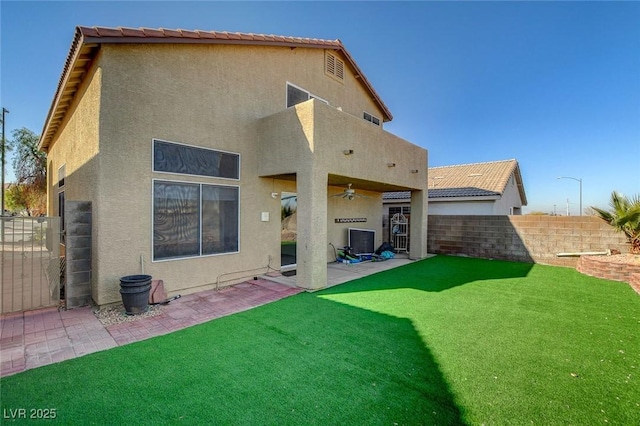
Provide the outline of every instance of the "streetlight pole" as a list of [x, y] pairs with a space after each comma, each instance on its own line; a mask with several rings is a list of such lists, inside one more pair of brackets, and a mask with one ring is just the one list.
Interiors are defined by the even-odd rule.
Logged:
[[579, 182], [579, 190], [580, 200], [579, 204], [580, 212], [580, 216], [584, 215], [583, 214], [582, 209], [582, 178], [578, 178], [572, 177], [563, 176], [561, 177], [556, 178], [559, 179], [571, 179]]

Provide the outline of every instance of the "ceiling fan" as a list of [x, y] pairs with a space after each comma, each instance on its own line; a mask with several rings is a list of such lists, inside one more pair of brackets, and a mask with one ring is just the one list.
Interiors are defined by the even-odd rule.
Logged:
[[353, 200], [357, 197], [365, 198], [369, 198], [371, 197], [365, 195], [357, 194], [355, 189], [352, 188], [352, 184], [350, 183], [349, 183], [342, 193], [333, 195], [329, 197], [341, 197], [348, 200]]

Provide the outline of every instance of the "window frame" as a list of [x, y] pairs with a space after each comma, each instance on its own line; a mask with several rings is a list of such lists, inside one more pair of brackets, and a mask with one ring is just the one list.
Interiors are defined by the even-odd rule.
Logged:
[[[223, 150], [179, 142], [177, 142], [159, 138], [151, 138], [151, 149], [152, 155], [151, 160], [152, 172], [162, 174], [177, 176], [193, 176], [211, 179], [219, 179], [233, 181], [240, 181], [241, 177], [241, 154], [237, 152]], [[238, 168], [238, 177], [234, 178], [187, 173], [173, 172], [157, 170], [155, 168], [155, 141], [197, 149], [199, 149], [237, 156]]]
[[[288, 95], [288, 86], [291, 86], [301, 91], [306, 93], [308, 97], [307, 100], [312, 99], [316, 99], [328, 105], [330, 105], [328, 101], [293, 83], [286, 81], [285, 90], [285, 107], [286, 109], [294, 107], [299, 104], [296, 104], [289, 106]], [[305, 102], [307, 101], [302, 101]]]
[[[241, 249], [241, 189], [239, 185], [208, 183], [195, 181], [153, 178], [151, 188], [151, 259], [152, 263], [156, 263], [194, 259], [228, 255], [240, 253]], [[198, 227], [199, 244], [198, 255], [190, 255], [158, 259], [155, 258], [155, 241], [154, 237], [155, 221], [155, 186], [156, 182], [160, 182], [172, 184], [183, 184], [198, 185], [199, 212]], [[202, 254], [203, 241], [202, 240], [202, 217], [203, 213], [202, 206], [203, 202], [202, 197], [202, 186], [209, 186], [235, 188], [237, 192], [237, 250], [222, 253]]]
[[65, 184], [66, 172], [66, 163], [61, 165], [58, 169], [57, 173], [58, 181], [58, 188], [64, 188]]
[[66, 246], [66, 237], [65, 214], [65, 208], [66, 200], [65, 193], [64, 189], [58, 191], [57, 198], [57, 203], [58, 215], [60, 218], [60, 244]]
[[[379, 127], [381, 127], [382, 120], [378, 117], [366, 111], [363, 111], [363, 119], [368, 122]], [[377, 120], [377, 124], [375, 121], [373, 120]], [[367, 118], [368, 115], [370, 119]]]

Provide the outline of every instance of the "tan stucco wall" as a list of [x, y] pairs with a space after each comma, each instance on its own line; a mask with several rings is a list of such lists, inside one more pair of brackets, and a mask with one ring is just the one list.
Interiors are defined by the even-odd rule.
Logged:
[[[56, 137], [52, 142], [47, 153], [48, 171], [47, 175], [48, 185], [48, 216], [58, 216], [58, 194], [63, 189], [67, 201], [75, 200], [90, 201], [95, 206], [100, 189], [99, 156], [99, 134], [100, 98], [102, 87], [102, 71], [99, 65], [101, 57], [98, 57], [84, 79]], [[97, 256], [93, 256], [91, 264], [92, 272], [92, 285], [94, 291], [99, 279], [97, 268], [99, 263]], [[58, 188], [59, 168], [65, 166], [65, 183], [63, 188]], [[96, 253], [99, 236], [96, 229], [93, 230], [91, 252]], [[74, 232], [74, 225], [69, 223], [67, 233]], [[97, 212], [93, 216], [94, 221], [99, 221], [101, 216]], [[61, 254], [65, 254], [66, 248], [61, 248]]]
[[76, 199], [80, 198], [91, 202], [96, 192], [98, 171], [97, 156], [99, 152], [99, 129], [100, 97], [102, 81], [102, 70], [97, 66], [93, 66], [80, 88], [79, 93], [69, 110], [70, 111], [60, 128], [58, 135], [50, 145], [47, 157], [48, 163], [48, 215], [57, 215], [58, 173], [59, 168], [64, 165], [66, 175], [64, 191], [67, 199]]
[[[258, 148], [258, 121], [285, 109], [287, 80], [327, 100], [360, 125], [384, 133], [381, 129], [361, 119], [363, 110], [382, 117], [381, 112], [356, 79], [349, 73], [343, 85], [324, 74], [324, 51], [319, 49], [206, 45], [103, 45], [95, 74], [101, 75], [101, 84], [84, 102], [94, 106], [88, 121], [99, 122], [99, 134], [87, 141], [93, 148], [81, 147], [100, 154], [89, 161], [87, 155], [80, 156], [92, 172], [81, 179], [87, 190], [67, 195], [67, 199], [94, 201], [94, 267], [92, 276], [95, 301], [100, 305], [120, 301], [118, 277], [142, 272], [140, 258], [144, 258], [144, 272], [163, 280], [170, 294], [183, 294], [214, 286], [218, 280], [224, 285], [239, 279], [265, 272], [267, 263], [279, 268], [280, 244], [280, 201], [270, 196], [281, 181], [258, 177], [258, 169], [265, 159]], [[213, 184], [238, 185], [240, 189], [240, 253], [152, 263], [152, 179], [162, 179]], [[152, 138], [240, 153], [241, 157], [241, 177], [239, 181], [152, 173]], [[85, 144], [81, 129], [69, 127], [69, 136], [61, 134], [52, 148], [51, 160], [72, 157], [71, 149], [64, 148], [72, 139]], [[269, 222], [261, 221], [261, 212], [269, 212]], [[329, 113], [337, 110], [323, 105]]]
[[[426, 150], [365, 121], [314, 100], [310, 100], [260, 120], [259, 131], [261, 141], [258, 147], [261, 159], [258, 172], [262, 176], [290, 173], [306, 169], [313, 163], [330, 174], [353, 177], [388, 184], [387, 188], [380, 186], [381, 190], [392, 191], [395, 187], [409, 189], [426, 189], [427, 154]], [[344, 150], [353, 150], [353, 154], [345, 155]], [[395, 167], [388, 167], [388, 163], [394, 163]], [[417, 173], [410, 172], [418, 169]]]
[[[382, 199], [381, 193], [359, 190], [358, 189], [357, 193], [371, 198], [362, 198], [358, 197], [354, 200], [350, 201], [341, 197], [332, 197], [330, 196], [343, 194], [343, 187], [330, 187], [329, 192], [327, 226], [327, 262], [335, 261], [335, 256], [334, 249], [328, 244], [331, 243], [337, 248], [346, 246], [348, 242], [348, 228], [355, 228], [373, 230], [376, 232], [375, 248], [378, 248], [382, 243], [382, 223], [380, 213], [381, 211]], [[361, 218], [366, 219], [366, 222], [347, 223], [335, 223], [336, 218]]]

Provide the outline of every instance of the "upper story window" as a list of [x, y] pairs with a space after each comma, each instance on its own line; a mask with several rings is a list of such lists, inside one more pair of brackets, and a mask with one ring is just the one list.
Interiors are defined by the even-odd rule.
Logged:
[[240, 171], [240, 155], [236, 153], [232, 153], [216, 150], [185, 145], [154, 139], [153, 142], [153, 172], [162, 172], [231, 179], [239, 180]]
[[58, 170], [58, 187], [60, 188], [64, 187], [65, 183], [66, 171], [66, 165], [62, 165]]
[[378, 126], [380, 126], [380, 119], [366, 112], [364, 112], [363, 116], [364, 120], [368, 121]]
[[330, 104], [327, 101], [291, 83], [287, 82], [286, 91], [286, 107], [288, 108], [311, 99], [316, 99], [326, 104]]
[[344, 81], [344, 74], [345, 66], [344, 62], [331, 52], [327, 50], [325, 53], [325, 73], [330, 76], [339, 81], [342, 82]]

